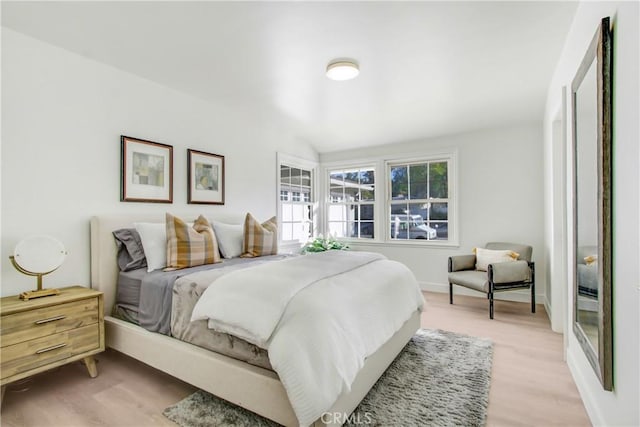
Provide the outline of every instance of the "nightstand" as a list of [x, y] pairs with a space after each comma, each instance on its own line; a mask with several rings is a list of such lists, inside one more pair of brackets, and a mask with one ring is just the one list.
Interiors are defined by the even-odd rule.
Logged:
[[3, 397], [6, 385], [37, 373], [78, 360], [83, 359], [91, 378], [98, 376], [94, 355], [105, 350], [104, 336], [103, 293], [79, 286], [60, 289], [60, 294], [26, 301], [20, 300], [18, 296], [0, 298], [0, 371], [2, 394]]

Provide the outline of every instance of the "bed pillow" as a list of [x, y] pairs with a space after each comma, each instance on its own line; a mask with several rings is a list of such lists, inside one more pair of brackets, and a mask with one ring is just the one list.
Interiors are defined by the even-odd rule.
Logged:
[[482, 271], [487, 271], [489, 264], [504, 262], [512, 262], [518, 260], [519, 254], [513, 251], [509, 250], [495, 250], [480, 248], [476, 248], [474, 249], [476, 256], [476, 269]]
[[166, 234], [166, 227], [164, 223], [134, 223], [135, 228], [139, 234], [147, 261], [147, 271], [150, 272], [155, 270], [162, 269], [166, 266], [167, 255], [166, 254], [167, 239]]
[[228, 224], [215, 221], [212, 224], [219, 247], [221, 255], [226, 259], [237, 257], [241, 255], [243, 251], [243, 224]]
[[167, 270], [172, 269], [179, 269], [201, 265], [217, 263], [221, 261], [216, 236], [210, 223], [204, 216], [200, 215], [192, 226], [179, 218], [167, 213], [166, 216], [166, 260]]
[[145, 267], [147, 267], [146, 259], [139, 233], [137, 232], [135, 228], [125, 228], [112, 231], [118, 247], [118, 264], [121, 271], [128, 271]]
[[272, 255], [277, 254], [277, 249], [278, 237], [276, 216], [261, 224], [249, 213], [247, 213], [244, 225], [244, 230], [243, 249], [241, 257], [246, 258], [258, 257], [266, 255]]

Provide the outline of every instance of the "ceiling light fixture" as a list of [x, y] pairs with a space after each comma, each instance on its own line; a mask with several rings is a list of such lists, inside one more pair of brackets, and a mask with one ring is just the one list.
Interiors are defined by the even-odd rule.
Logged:
[[341, 59], [337, 59], [330, 62], [327, 66], [326, 71], [326, 75], [329, 79], [338, 81], [349, 80], [355, 78], [359, 73], [359, 67], [357, 63], [353, 60]]

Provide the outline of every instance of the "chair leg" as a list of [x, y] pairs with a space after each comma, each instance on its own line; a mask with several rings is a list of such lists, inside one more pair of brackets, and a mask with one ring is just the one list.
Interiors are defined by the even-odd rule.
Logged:
[[451, 282], [449, 282], [449, 300], [450, 304], [453, 304], [453, 286]]
[[534, 313], [536, 312], [536, 309], [535, 304], [536, 306], [535, 299], [535, 283], [532, 283], [531, 286], [531, 312]]
[[494, 303], [493, 294], [491, 291], [488, 295], [489, 301], [490, 320], [494, 318]]

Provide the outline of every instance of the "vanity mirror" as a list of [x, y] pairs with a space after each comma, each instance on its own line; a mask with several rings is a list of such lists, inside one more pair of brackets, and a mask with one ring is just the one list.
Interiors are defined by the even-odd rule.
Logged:
[[20, 294], [20, 299], [25, 300], [55, 295], [61, 292], [57, 289], [44, 289], [42, 285], [42, 280], [43, 276], [54, 271], [62, 265], [67, 254], [66, 250], [63, 244], [55, 238], [48, 236], [39, 235], [26, 238], [18, 243], [15, 248], [13, 256], [10, 256], [10, 260], [15, 268], [22, 273], [37, 278], [37, 290], [27, 291]]
[[573, 201], [574, 249], [573, 331], [600, 380], [605, 390], [613, 390], [612, 359], [612, 303], [611, 186], [612, 89], [611, 85], [612, 43], [609, 17], [602, 20], [572, 83], [572, 112], [574, 175]]

